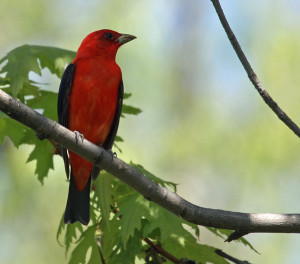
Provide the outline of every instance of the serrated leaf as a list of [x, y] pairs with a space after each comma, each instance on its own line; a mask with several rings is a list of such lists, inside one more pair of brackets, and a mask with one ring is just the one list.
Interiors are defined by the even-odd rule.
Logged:
[[[99, 254], [97, 245], [95, 239], [96, 226], [90, 226], [82, 233], [77, 245], [73, 251], [71, 257], [69, 261], [69, 264], [79, 264], [86, 263], [90, 264], [101, 263], [101, 260]], [[90, 247], [91, 249], [91, 253], [89, 261], [87, 263], [87, 253], [89, 249]]]
[[124, 141], [120, 136], [116, 136], [115, 138], [115, 142], [124, 142]]
[[128, 105], [123, 104], [122, 109], [122, 114], [127, 114], [136, 115], [142, 112], [142, 110], [138, 108]]
[[[217, 236], [225, 240], [231, 235], [233, 231], [231, 230], [224, 229], [220, 229], [208, 227], [206, 227], [206, 228]], [[243, 237], [233, 241], [238, 242], [244, 244], [242, 245], [248, 246], [254, 251], [258, 254], [260, 253], [252, 246], [250, 242], [249, 242]]]
[[0, 86], [5, 86], [10, 84], [10, 80], [11, 79], [7, 78], [0, 77]]
[[119, 218], [115, 218], [110, 221], [109, 227], [108, 229], [108, 225], [104, 222], [101, 226], [103, 232], [102, 233], [102, 238], [101, 236], [102, 243], [102, 247], [101, 247], [104, 257], [108, 259], [112, 256], [113, 252], [115, 246], [119, 247], [121, 246], [120, 237], [120, 220]]
[[162, 241], [162, 247], [168, 252], [172, 252], [172, 255], [179, 259], [186, 258], [194, 261], [197, 263], [202, 263], [225, 264], [229, 264], [229, 262], [215, 253], [216, 248], [206, 245], [198, 244], [194, 237], [191, 234], [187, 233], [183, 236], [173, 235], [168, 237]]
[[150, 222], [149, 227], [148, 225], [147, 230], [148, 234], [145, 232], [144, 234], [145, 236], [149, 234], [154, 230], [157, 229], [160, 231], [160, 236], [162, 241], [163, 241], [170, 236], [174, 234], [178, 236], [183, 236], [187, 234], [189, 234], [189, 232], [183, 228], [182, 224], [184, 223], [184, 220], [183, 220], [177, 216], [176, 216], [165, 209], [153, 203], [150, 203], [150, 206], [151, 218], [148, 218]]
[[136, 256], [142, 252], [142, 245], [140, 235], [140, 233], [136, 230], [133, 236], [130, 237], [127, 242], [126, 247], [121, 246], [115, 249], [114, 252], [115, 253], [110, 260], [109, 264], [121, 264], [119, 263], [126, 264], [131, 264], [135, 263], [135, 260]]
[[98, 207], [100, 208], [101, 214], [102, 217], [108, 226], [108, 230], [109, 229], [110, 207], [112, 203], [112, 193], [111, 176], [107, 173], [102, 173], [104, 174], [100, 174], [96, 181], [94, 182], [95, 188], [95, 194], [98, 198]]
[[64, 246], [63, 245], [60, 241], [60, 237], [61, 237], [63, 232], [65, 228], [64, 219], [64, 215], [62, 215], [57, 231], [56, 238], [57, 241], [60, 246]]
[[36, 160], [36, 165], [35, 174], [37, 174], [38, 178], [38, 179], [43, 185], [43, 179], [47, 176], [49, 169], [53, 169], [53, 155], [51, 151], [52, 146], [50, 142], [48, 140], [44, 140], [42, 141], [37, 141], [33, 150], [30, 154], [27, 160], [27, 163], [31, 161]]
[[142, 196], [135, 192], [123, 198], [118, 204], [119, 210], [115, 217], [121, 217], [120, 221], [121, 225], [120, 235], [123, 246], [126, 248], [126, 244], [129, 238], [134, 235], [134, 230], [141, 230], [142, 226], [142, 217], [148, 218], [150, 217], [149, 210], [149, 202]]
[[24, 133], [29, 130], [27, 127], [20, 123], [8, 117], [4, 117], [0, 119], [0, 143], [3, 144], [4, 142], [5, 137], [8, 136], [11, 140], [13, 142], [14, 146], [18, 148], [23, 142]]
[[[96, 200], [92, 199], [91, 202], [90, 217], [90, 222], [91, 220], [92, 224], [96, 225], [95, 224], [99, 223], [99, 218], [98, 207], [95, 206], [94, 203], [95, 205], [95, 201]], [[96, 196], [94, 194], [93, 198]]]
[[[82, 226], [79, 222], [75, 222], [77, 223], [65, 225], [66, 227], [66, 229], [64, 243], [66, 247], [65, 252], [66, 256], [72, 243], [76, 242], [75, 241], [79, 242], [78, 241], [80, 238], [82, 233], [84, 232]], [[79, 232], [79, 239], [77, 239], [78, 235]]]
[[[65, 249], [65, 254], [67, 255], [69, 249], [72, 243], [73, 243], [77, 240], [78, 232], [79, 234], [83, 233], [82, 225], [78, 222], [71, 224], [66, 225], [64, 222], [64, 215], [62, 215], [57, 232], [56, 238], [59, 245], [63, 246], [63, 244], [66, 248]], [[62, 243], [60, 242], [60, 238], [63, 234], [64, 233], [64, 242]], [[64, 229], [65, 230], [65, 234], [64, 231]]]
[[156, 182], [165, 187], [170, 186], [175, 193], [177, 191], [176, 186], [177, 188], [177, 184], [174, 183], [169, 181], [165, 181], [163, 180], [151, 173], [147, 170], [141, 165], [140, 164], [136, 164], [131, 161], [129, 164], [133, 167], [135, 168], [147, 177], [153, 181]]
[[50, 91], [40, 90], [39, 95], [31, 99], [27, 100], [27, 105], [32, 108], [35, 109], [43, 109], [43, 115], [44, 115], [49, 118], [54, 120], [57, 121], [57, 115], [56, 111], [57, 107], [57, 98], [58, 94]]
[[40, 91], [39, 87], [38, 87], [31, 81], [27, 82], [25, 82], [23, 83], [23, 87], [22, 92], [24, 96], [32, 95], [33, 96], [39, 96], [40, 94], [39, 89]]
[[132, 93], [124, 93], [123, 98], [123, 99], [127, 99], [131, 97], [132, 95]]
[[4, 57], [0, 61], [0, 63], [6, 62], [2, 69], [0, 73], [6, 73], [5, 78], [10, 78], [10, 86], [12, 93], [12, 95], [16, 97], [22, 88], [24, 83], [29, 82], [29, 72], [32, 71], [41, 76], [41, 69], [47, 67], [50, 71], [52, 73], [56, 75], [60, 78], [64, 70], [65, 64], [71, 62], [75, 56], [75, 52], [58, 48], [52, 47], [41, 46], [33, 45], [23, 45], [12, 50]]
[[2, 69], [0, 73], [7, 72], [6, 77], [10, 79], [10, 85], [12, 92], [13, 96], [16, 96], [23, 86], [23, 82], [29, 82], [28, 75], [31, 70], [41, 76], [41, 70], [38, 63], [37, 59], [38, 58], [31, 53], [31, 49], [29, 45], [24, 45], [11, 51], [3, 58], [0, 60], [0, 64], [1, 63], [7, 60], [7, 62]]

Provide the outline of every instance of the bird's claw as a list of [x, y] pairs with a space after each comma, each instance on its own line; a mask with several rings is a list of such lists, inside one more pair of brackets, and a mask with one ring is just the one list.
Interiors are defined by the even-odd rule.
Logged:
[[83, 143], [84, 137], [84, 135], [78, 132], [79, 131], [74, 131], [76, 143], [78, 143], [78, 139], [80, 138]]

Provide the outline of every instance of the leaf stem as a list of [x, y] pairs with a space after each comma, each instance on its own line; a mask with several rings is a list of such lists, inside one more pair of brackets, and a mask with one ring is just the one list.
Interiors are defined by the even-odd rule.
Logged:
[[175, 257], [165, 250], [159, 245], [152, 242], [149, 238], [145, 238], [144, 241], [158, 253], [161, 255], [174, 263], [179, 264], [180, 262], [180, 260]]

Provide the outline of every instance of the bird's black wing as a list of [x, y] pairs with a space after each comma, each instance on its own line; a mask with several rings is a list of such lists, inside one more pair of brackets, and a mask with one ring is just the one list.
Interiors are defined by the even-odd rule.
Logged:
[[[70, 93], [72, 86], [73, 78], [75, 70], [75, 64], [69, 64], [66, 69], [62, 77], [59, 89], [57, 109], [58, 117], [59, 124], [63, 125], [64, 127], [68, 128], [69, 103], [69, 99]], [[66, 175], [67, 173], [67, 178], [69, 178], [69, 161], [67, 151], [64, 147], [61, 147], [62, 156], [64, 160]]]
[[[109, 133], [102, 147], [107, 150], [111, 150], [112, 147], [116, 136], [119, 125], [120, 118], [122, 109], [123, 100], [124, 90], [123, 83], [122, 79], [121, 79], [119, 87], [118, 92], [117, 104], [115, 113], [112, 125]], [[99, 168], [94, 166], [92, 170], [91, 175], [94, 180], [96, 179], [100, 171], [100, 169]]]
[[120, 119], [123, 101], [123, 97], [124, 93], [123, 82], [121, 78], [118, 93], [117, 105], [113, 122], [111, 128], [111, 129], [103, 145], [103, 149], [104, 148], [107, 150], [111, 150], [112, 147], [116, 136], [119, 125], [119, 121]]

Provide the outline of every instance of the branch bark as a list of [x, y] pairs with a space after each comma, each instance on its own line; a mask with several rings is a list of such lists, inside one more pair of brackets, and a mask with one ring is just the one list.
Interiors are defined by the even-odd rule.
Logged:
[[226, 33], [228, 38], [240, 61], [248, 75], [248, 77], [264, 101], [269, 106], [282, 122], [283, 122], [300, 138], [300, 129], [290, 118], [277, 104], [263, 87], [260, 82], [256, 74], [250, 64], [241, 47], [230, 26], [227, 20], [220, 4], [219, 0], [211, 0], [213, 4], [220, 21]]
[[233, 257], [218, 249], [214, 251], [217, 252], [215, 253], [222, 257], [229, 260], [234, 263], [237, 264], [252, 264], [247, 261], [242, 261], [237, 259]]
[[39, 138], [45, 138], [50, 139], [83, 157], [94, 164], [110, 173], [143, 195], [164, 208], [192, 223], [205, 226], [233, 230], [240, 234], [257, 233], [300, 233], [300, 214], [267, 214], [247, 213], [233, 212], [216, 209], [211, 209], [198, 206], [191, 203], [174, 193], [147, 178], [141, 173], [110, 153], [86, 140], [77, 140], [74, 133], [52, 120], [47, 118], [20, 102], [10, 96], [0, 89], [0, 110], [12, 118], [20, 122], [34, 130]]

